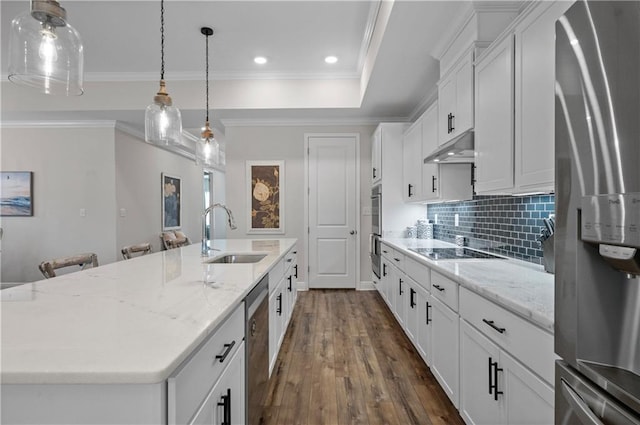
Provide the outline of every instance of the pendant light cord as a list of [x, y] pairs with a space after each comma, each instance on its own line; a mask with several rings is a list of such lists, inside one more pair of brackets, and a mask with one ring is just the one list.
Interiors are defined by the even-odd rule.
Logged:
[[209, 41], [209, 35], [206, 35], [205, 39], [206, 41], [206, 96], [206, 122], [209, 122], [209, 44], [208, 39]]
[[161, 0], [161, 80], [164, 80], [165, 67], [164, 60], [164, 43], [165, 39], [164, 34], [164, 0]]

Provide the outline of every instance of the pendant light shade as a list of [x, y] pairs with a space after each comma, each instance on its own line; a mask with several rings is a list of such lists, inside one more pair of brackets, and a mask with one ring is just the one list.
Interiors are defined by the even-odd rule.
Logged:
[[209, 38], [213, 33], [213, 29], [206, 27], [202, 27], [201, 32], [205, 37], [205, 75], [206, 97], [206, 112], [205, 125], [202, 130], [200, 139], [197, 145], [196, 154], [196, 162], [201, 165], [206, 165], [211, 166], [218, 163], [219, 155], [219, 145], [210, 126], [209, 117]]
[[172, 100], [166, 91], [166, 86], [164, 78], [164, 0], [161, 0], [161, 64], [160, 87], [157, 93], [154, 97], [153, 103], [146, 108], [145, 115], [145, 139], [147, 142], [159, 145], [177, 145], [182, 144], [182, 124], [180, 111], [172, 105]]
[[38, 89], [41, 93], [57, 95], [81, 95], [83, 91], [83, 47], [81, 39], [77, 31], [67, 22], [65, 9], [55, 0], [31, 0], [31, 10], [20, 15], [12, 21], [10, 30], [8, 79], [14, 83]]

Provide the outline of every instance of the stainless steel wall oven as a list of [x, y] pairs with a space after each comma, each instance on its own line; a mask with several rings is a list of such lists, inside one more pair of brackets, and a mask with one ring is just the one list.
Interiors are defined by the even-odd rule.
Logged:
[[381, 256], [380, 245], [380, 239], [382, 236], [382, 201], [381, 186], [377, 185], [372, 188], [371, 202], [372, 220], [372, 233], [370, 234], [369, 249], [373, 273], [380, 279]]

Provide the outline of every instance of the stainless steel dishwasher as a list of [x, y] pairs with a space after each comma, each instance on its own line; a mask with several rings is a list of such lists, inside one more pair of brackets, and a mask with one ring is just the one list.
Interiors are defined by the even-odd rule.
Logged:
[[266, 393], [268, 380], [269, 360], [269, 314], [268, 301], [269, 297], [268, 276], [266, 274], [245, 298], [246, 318], [245, 332], [246, 344], [246, 371], [247, 397], [246, 401], [247, 411], [246, 417], [248, 425], [259, 425], [264, 423], [263, 412], [264, 400]]

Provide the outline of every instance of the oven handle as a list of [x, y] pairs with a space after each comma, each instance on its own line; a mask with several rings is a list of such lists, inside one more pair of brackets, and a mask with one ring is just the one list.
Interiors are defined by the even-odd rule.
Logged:
[[373, 252], [373, 244], [374, 234], [372, 233], [370, 233], [369, 242], [369, 254], [370, 258], [372, 257], [374, 253]]
[[571, 405], [572, 409], [584, 424], [605, 425], [591, 410], [587, 404], [578, 393], [565, 382], [564, 379], [561, 379], [562, 393], [565, 398], [569, 403]]

